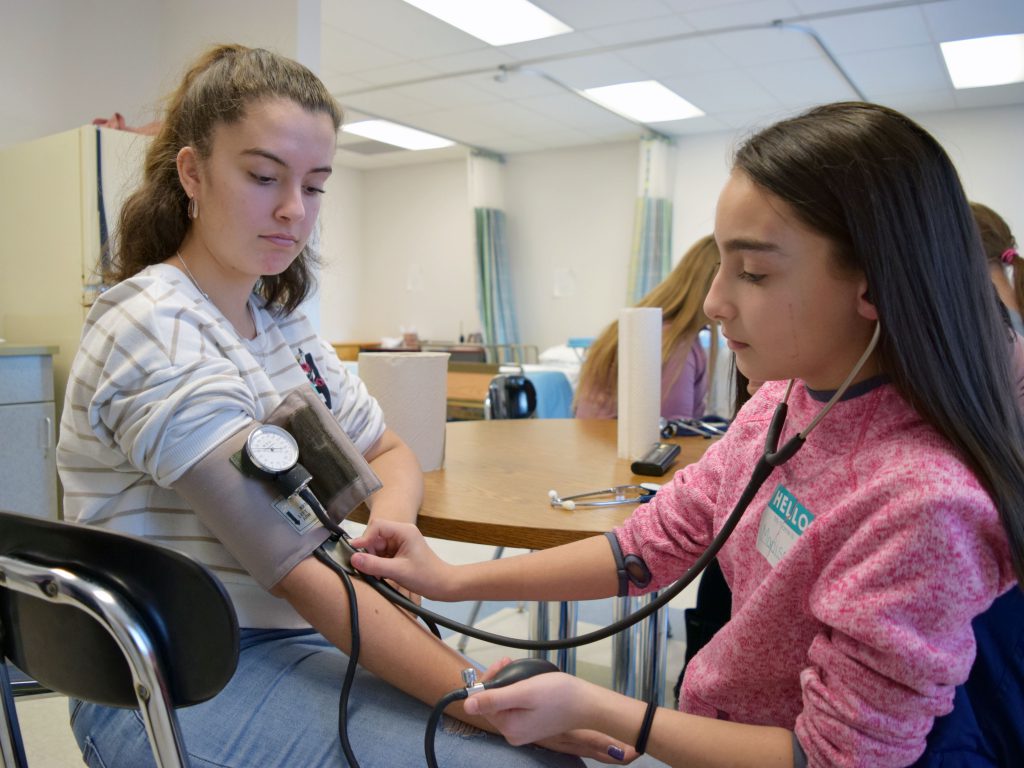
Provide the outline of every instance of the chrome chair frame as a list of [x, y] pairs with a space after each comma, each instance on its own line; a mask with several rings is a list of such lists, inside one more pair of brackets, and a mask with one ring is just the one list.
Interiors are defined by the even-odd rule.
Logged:
[[[187, 555], [140, 538], [80, 524], [48, 520], [0, 511], [0, 757], [5, 768], [25, 768], [27, 760], [14, 702], [16, 693], [53, 692], [108, 707], [138, 708], [157, 768], [185, 768], [189, 763], [175, 708], [197, 704], [214, 698], [235, 674], [239, 650], [239, 629], [234, 609], [224, 586], [209, 569]], [[11, 684], [7, 661], [37, 682]]]
[[[0, 556], [0, 587], [53, 603], [71, 606], [89, 615], [109, 633], [123, 653], [131, 672], [139, 708], [159, 768], [175, 768], [187, 766], [188, 762], [167, 684], [154, 648], [137, 613], [127, 601], [105, 587], [62, 568], [38, 566], [12, 557]], [[5, 725], [0, 731], [0, 743], [5, 767], [20, 768], [28, 766], [12, 697], [8, 696], [9, 680], [5, 664], [2, 672], [4, 689], [3, 710]]]

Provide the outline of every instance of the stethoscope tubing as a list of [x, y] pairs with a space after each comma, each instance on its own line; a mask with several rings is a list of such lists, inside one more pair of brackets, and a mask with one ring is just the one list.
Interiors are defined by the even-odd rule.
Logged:
[[[650, 602], [622, 619], [597, 630], [575, 637], [550, 640], [531, 640], [500, 635], [462, 624], [418, 605], [381, 580], [365, 574], [360, 574], [364, 581], [385, 598], [425, 620], [477, 639], [507, 647], [525, 650], [557, 650], [577, 647], [605, 639], [630, 627], [653, 614], [689, 586], [716, 556], [773, 470], [793, 457], [805, 442], [808, 435], [842, 397], [875, 348], [880, 337], [879, 323], [867, 348], [840, 387], [804, 430], [798, 433], [778, 450], [778, 445], [788, 412], [788, 398], [794, 383], [790, 381], [783, 400], [777, 405], [767, 432], [763, 453], [754, 468], [747, 484], [722, 527], [705, 550], [682, 576]], [[332, 523], [328, 527], [337, 533], [342, 530]]]

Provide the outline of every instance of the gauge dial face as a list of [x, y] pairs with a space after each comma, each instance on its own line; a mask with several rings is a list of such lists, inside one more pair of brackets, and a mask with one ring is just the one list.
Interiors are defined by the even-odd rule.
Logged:
[[250, 459], [254, 465], [263, 471], [276, 474], [289, 470], [297, 463], [299, 455], [297, 443], [290, 433], [279, 427], [272, 425], [262, 425], [252, 431], [246, 441], [246, 450]]

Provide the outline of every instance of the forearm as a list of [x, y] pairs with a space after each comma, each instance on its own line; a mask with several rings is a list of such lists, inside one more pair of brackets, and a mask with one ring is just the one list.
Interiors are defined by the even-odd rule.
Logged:
[[[647, 741], [646, 752], [669, 765], [689, 768], [749, 767], [754, 768], [789, 768], [793, 765], [792, 732], [779, 727], [751, 725], [697, 716], [662, 707], [656, 711]], [[630, 745], [636, 742], [647, 706], [645, 702], [629, 698], [597, 686], [590, 686], [589, 695], [578, 698], [587, 702], [588, 711], [584, 716], [586, 727], [602, 731]]]
[[474, 599], [497, 600], [579, 600], [603, 598], [615, 595], [619, 587], [614, 557], [605, 536], [595, 536], [565, 545], [521, 555], [454, 567], [449, 590], [444, 599], [453, 601]]
[[367, 500], [367, 505], [370, 509], [370, 519], [386, 519], [402, 522], [415, 522], [423, 499], [423, 476], [414, 452], [393, 432], [387, 430], [367, 454], [370, 465], [382, 481], [383, 487]]
[[[360, 652], [358, 661], [362, 666], [402, 691], [432, 706], [445, 694], [461, 686], [461, 670], [469, 666], [462, 656], [429, 633], [423, 626], [388, 602], [359, 579], [353, 579], [359, 610]], [[274, 591], [289, 601], [299, 614], [331, 642], [346, 653], [350, 652], [351, 642], [348, 595], [338, 575], [311, 557], [303, 561], [282, 580]], [[448, 707], [446, 713], [491, 731], [493, 727], [484, 718], [467, 716], [459, 702]]]

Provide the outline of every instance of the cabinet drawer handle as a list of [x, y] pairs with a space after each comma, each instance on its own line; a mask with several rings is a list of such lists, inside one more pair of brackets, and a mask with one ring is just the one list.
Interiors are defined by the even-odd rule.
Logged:
[[42, 446], [46, 452], [54, 448], [54, 439], [53, 420], [48, 416], [44, 418], [44, 425], [45, 433], [43, 437], [43, 442]]

